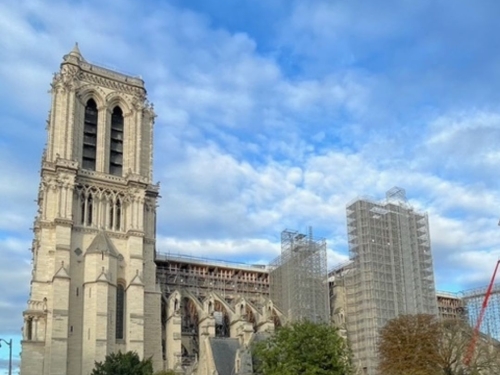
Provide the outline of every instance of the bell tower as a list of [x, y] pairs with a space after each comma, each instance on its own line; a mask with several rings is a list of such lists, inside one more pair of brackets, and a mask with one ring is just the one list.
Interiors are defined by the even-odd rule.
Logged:
[[152, 183], [152, 155], [154, 112], [146, 97], [143, 79], [126, 75], [91, 64], [84, 59], [76, 44], [74, 49], [64, 57], [59, 72], [54, 75], [51, 87], [52, 103], [47, 123], [48, 139], [42, 162], [37, 214], [34, 225], [32, 280], [28, 305], [24, 315], [21, 367], [21, 375], [89, 375], [94, 366], [94, 361], [102, 361], [107, 354], [118, 351], [135, 351], [142, 357], [153, 357], [155, 370], [162, 368], [160, 311], [161, 293], [156, 283], [155, 248], [156, 209], [159, 187]]

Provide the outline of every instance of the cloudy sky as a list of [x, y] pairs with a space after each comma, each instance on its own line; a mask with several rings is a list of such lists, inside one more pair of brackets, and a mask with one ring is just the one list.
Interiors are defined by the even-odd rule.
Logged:
[[[309, 225], [328, 241], [330, 266], [347, 259], [345, 204], [362, 195], [382, 200], [386, 191], [396, 185], [405, 188], [411, 205], [429, 213], [437, 289], [458, 291], [487, 283], [500, 252], [500, 196], [498, 179], [500, 156], [500, 93], [499, 2], [491, 0], [435, 1], [383, 0], [375, 1], [295, 0], [167, 0], [87, 0], [21, 0], [0, 2], [0, 228], [0, 337], [18, 339], [29, 288], [31, 228], [35, 214], [41, 153], [46, 139], [45, 124], [50, 103], [49, 84], [63, 57], [78, 42], [83, 56], [90, 62], [144, 78], [158, 116], [155, 127], [155, 179], [162, 182], [158, 224], [158, 251], [238, 261], [265, 262], [279, 254], [279, 234], [285, 227], [305, 231]], [[1, 346], [0, 367], [5, 365], [6, 347]], [[18, 357], [17, 343], [13, 354]]]

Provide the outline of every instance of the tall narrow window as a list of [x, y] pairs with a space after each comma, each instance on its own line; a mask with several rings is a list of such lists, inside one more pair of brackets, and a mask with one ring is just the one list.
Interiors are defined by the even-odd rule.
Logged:
[[87, 226], [92, 226], [93, 220], [93, 216], [92, 218], [93, 212], [93, 199], [92, 195], [89, 194], [88, 198], [87, 199], [87, 218], [86, 216], [87, 222]]
[[113, 229], [114, 223], [114, 208], [115, 208], [113, 200], [110, 199], [108, 202], [109, 206], [109, 229]]
[[84, 193], [82, 192], [80, 195], [80, 221], [82, 225], [85, 225], [85, 221], [86, 205], [86, 197]]
[[111, 127], [110, 150], [110, 156], [109, 173], [115, 175], [121, 176], [123, 167], [123, 144], [124, 122], [123, 113], [120, 107], [116, 106], [114, 109], [111, 118]]
[[83, 147], [82, 168], [89, 170], [96, 170], [96, 156], [97, 134], [97, 123], [98, 113], [96, 104], [93, 99], [89, 99], [86, 105], [85, 109], [84, 126], [83, 143]]
[[120, 199], [117, 199], [115, 207], [116, 207], [115, 227], [115, 230], [118, 231], [120, 230], [121, 222], [121, 203]]
[[26, 340], [32, 340], [33, 338], [33, 317], [29, 317], [26, 321], [26, 328], [27, 330], [26, 335]]
[[124, 314], [125, 292], [123, 284], [118, 284], [116, 294], [116, 331], [115, 335], [116, 339], [124, 339]]

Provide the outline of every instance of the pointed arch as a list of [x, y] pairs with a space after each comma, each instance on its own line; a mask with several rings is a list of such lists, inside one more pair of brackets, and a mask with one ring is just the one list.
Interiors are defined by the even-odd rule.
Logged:
[[230, 337], [230, 329], [231, 321], [230, 316], [225, 304], [222, 303], [219, 299], [215, 299], [214, 307], [215, 329], [215, 337]]
[[108, 211], [107, 218], [106, 226], [109, 230], [118, 231], [123, 230], [123, 218], [124, 202], [125, 198], [123, 194], [119, 193], [114, 193], [104, 194], [105, 203]]
[[118, 176], [122, 176], [123, 170], [123, 152], [124, 130], [124, 121], [123, 110], [118, 105], [113, 108], [111, 116], [111, 123], [109, 163], [109, 173]]
[[106, 95], [104, 91], [100, 87], [93, 84], [87, 84], [79, 88], [78, 92], [76, 95], [80, 102], [85, 105], [89, 99], [93, 99], [96, 103], [98, 108], [104, 108]]
[[250, 323], [252, 324], [253, 330], [255, 332], [257, 332], [257, 321], [254, 310], [252, 308], [249, 304], [246, 304], [245, 307], [245, 320]]
[[96, 170], [97, 142], [98, 120], [98, 112], [97, 105], [94, 99], [90, 97], [85, 105], [83, 137], [82, 167], [84, 169], [95, 171]]

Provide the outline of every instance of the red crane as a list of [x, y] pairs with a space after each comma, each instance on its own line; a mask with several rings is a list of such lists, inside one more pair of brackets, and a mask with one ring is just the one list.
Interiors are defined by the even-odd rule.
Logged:
[[480, 313], [475, 327], [471, 341], [468, 347], [464, 361], [464, 364], [468, 367], [473, 357], [482, 322], [488, 303], [494, 283], [498, 268], [500, 264], [500, 260], [498, 260], [493, 274], [489, 285], [484, 298]]

